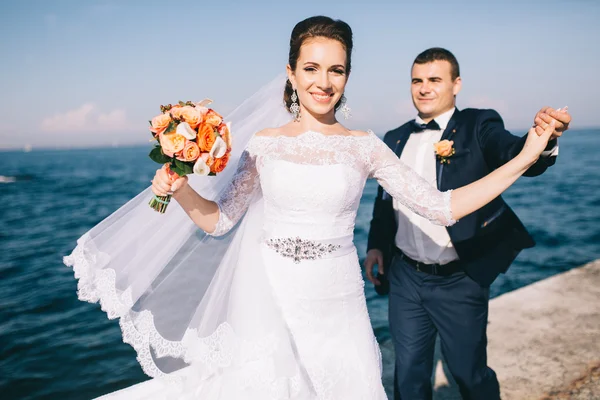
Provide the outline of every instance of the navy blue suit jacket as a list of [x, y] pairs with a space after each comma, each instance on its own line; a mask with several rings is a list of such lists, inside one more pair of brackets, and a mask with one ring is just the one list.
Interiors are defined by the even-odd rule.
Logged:
[[[454, 141], [455, 154], [449, 158], [450, 163], [443, 164], [436, 160], [437, 179], [438, 189], [443, 191], [459, 188], [483, 177], [513, 158], [521, 151], [527, 136], [518, 137], [507, 131], [499, 114], [493, 110], [465, 109], [461, 111], [456, 109], [441, 138]], [[534, 246], [534, 241], [516, 215], [500, 196], [484, 207], [461, 219], [454, 225], [447, 228], [449, 235], [462, 263], [465, 272], [482, 286], [489, 286], [500, 273], [506, 272], [514, 259], [522, 249]], [[389, 266], [394, 252], [397, 225], [391, 197], [379, 186], [375, 203], [368, 241], [368, 249], [380, 249], [384, 255], [384, 264]], [[384, 139], [385, 143], [400, 156], [409, 137], [414, 131], [414, 120], [386, 133]], [[538, 176], [555, 162], [556, 157], [542, 157], [523, 175], [528, 176]]]

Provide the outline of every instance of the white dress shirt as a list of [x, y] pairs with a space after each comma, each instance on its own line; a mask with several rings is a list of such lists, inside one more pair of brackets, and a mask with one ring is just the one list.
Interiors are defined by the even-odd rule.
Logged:
[[[408, 257], [426, 264], [437, 264], [444, 265], [459, 258], [454, 248], [445, 226], [436, 225], [416, 214], [395, 200], [393, 204], [398, 225], [395, 241], [396, 246], [404, 252]], [[454, 108], [434, 118], [441, 130], [425, 130], [421, 132], [411, 134], [402, 152], [400, 159], [433, 186], [437, 188], [436, 166], [437, 162], [434, 150], [434, 144], [439, 141], [451, 118], [455, 111]], [[541, 156], [554, 156], [558, 154], [558, 144], [551, 149], [543, 152]], [[425, 124], [421, 117], [416, 117], [416, 124]]]
[[[445, 264], [459, 258], [453, 246], [446, 228], [432, 223], [426, 219], [416, 214], [394, 199], [393, 204], [398, 224], [398, 228], [395, 240], [396, 246], [404, 252], [408, 257], [427, 264]], [[434, 119], [442, 129], [438, 130], [426, 130], [410, 135], [401, 155], [400, 159], [433, 186], [437, 188], [436, 167], [436, 158], [433, 145], [440, 140], [443, 132], [456, 109], [453, 108]], [[416, 117], [416, 124], [425, 124], [421, 117]]]

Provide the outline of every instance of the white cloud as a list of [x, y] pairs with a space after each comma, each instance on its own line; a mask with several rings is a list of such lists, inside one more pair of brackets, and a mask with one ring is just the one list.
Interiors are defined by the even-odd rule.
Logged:
[[120, 129], [127, 125], [125, 111], [120, 109], [116, 109], [106, 114], [98, 114], [98, 124], [106, 129], [107, 128]]
[[107, 112], [103, 112], [94, 103], [86, 103], [78, 108], [69, 111], [45, 118], [41, 124], [41, 129], [46, 132], [54, 132], [69, 133], [74, 132], [78, 133], [85, 132], [105, 132], [124, 131], [132, 128], [127, 120], [125, 110], [121, 109], [117, 109]]

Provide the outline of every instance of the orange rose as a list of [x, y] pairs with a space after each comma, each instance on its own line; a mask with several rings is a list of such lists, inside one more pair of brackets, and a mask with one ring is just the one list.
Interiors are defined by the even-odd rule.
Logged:
[[216, 139], [216, 134], [215, 134], [213, 126], [206, 123], [200, 125], [198, 132], [197, 141], [199, 147], [202, 152], [209, 152], [214, 144]]
[[448, 157], [454, 154], [453, 143], [455, 142], [447, 140], [443, 140], [434, 144], [434, 148], [436, 155], [440, 156], [441, 157]]
[[211, 158], [209, 161], [210, 171], [216, 174], [222, 172], [225, 168], [229, 160], [230, 156], [230, 152], [228, 151], [220, 158]]
[[208, 124], [212, 125], [213, 127], [217, 127], [221, 124], [222, 120], [222, 117], [212, 109], [208, 109], [208, 111], [205, 117], [204, 121]]
[[188, 123], [192, 129], [196, 129], [203, 119], [203, 115], [201, 113], [197, 108], [189, 106], [181, 107], [180, 117], [183, 121]]
[[196, 143], [188, 140], [187, 139], [185, 145], [181, 152], [181, 155], [176, 158], [182, 161], [187, 162], [195, 161], [200, 155], [200, 149]]
[[183, 107], [179, 105], [173, 105], [170, 111], [169, 112], [172, 116], [174, 119], [178, 119], [181, 120], [181, 116]]
[[161, 133], [159, 136], [160, 145], [161, 145], [163, 153], [169, 157], [173, 157], [175, 153], [177, 153], [184, 149], [186, 143], [186, 139], [181, 135], [175, 133], [165, 134]]
[[171, 116], [167, 113], [165, 114], [161, 114], [157, 116], [152, 119], [151, 124], [150, 131], [156, 134], [156, 135], [160, 134], [165, 131], [171, 121]]
[[218, 129], [219, 133], [226, 144], [228, 149], [231, 149], [231, 139], [230, 124], [224, 124], [222, 123]]

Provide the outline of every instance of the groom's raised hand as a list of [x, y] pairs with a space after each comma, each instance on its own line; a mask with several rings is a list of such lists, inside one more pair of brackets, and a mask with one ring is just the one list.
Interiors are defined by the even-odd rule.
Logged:
[[534, 124], [536, 132], [540, 137], [543, 134], [545, 129], [551, 121], [555, 120], [555, 129], [551, 137], [551, 140], [555, 139], [561, 136], [563, 132], [567, 130], [571, 121], [571, 116], [568, 112], [568, 107], [556, 109], [549, 107], [543, 107], [536, 115], [534, 118]]

